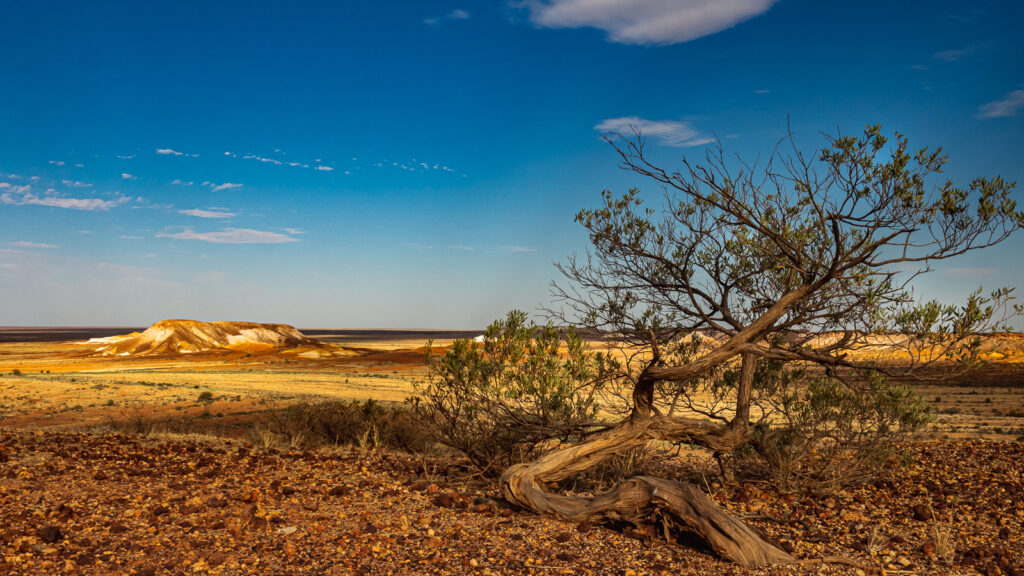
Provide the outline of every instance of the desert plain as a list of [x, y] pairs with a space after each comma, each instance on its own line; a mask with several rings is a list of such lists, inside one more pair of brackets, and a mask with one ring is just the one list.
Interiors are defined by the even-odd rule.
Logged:
[[[900, 449], [911, 461], [892, 465], [884, 480], [856, 489], [820, 494], [785, 493], [764, 485], [728, 481], [710, 462], [677, 450], [651, 465], [664, 467], [685, 463], [676, 473], [703, 486], [714, 499], [806, 563], [757, 571], [737, 568], [691, 542], [666, 542], [655, 527], [591, 526], [539, 517], [504, 504], [496, 487], [450, 455], [426, 457], [367, 446], [313, 448], [262, 443], [251, 433], [269, 415], [295, 402], [329, 400], [403, 403], [428, 376], [423, 360], [428, 344], [439, 354], [456, 339], [477, 337], [476, 331], [303, 330], [297, 340], [273, 346], [229, 334], [229, 345], [208, 350], [179, 338], [171, 349], [147, 341], [141, 328], [0, 329], [0, 574], [684, 574], [1023, 574], [1024, 566], [1024, 364], [1018, 337], [1008, 337], [984, 367], [940, 384], [916, 383], [938, 416], [919, 440]], [[856, 565], [816, 562], [827, 555], [851, 558]]]

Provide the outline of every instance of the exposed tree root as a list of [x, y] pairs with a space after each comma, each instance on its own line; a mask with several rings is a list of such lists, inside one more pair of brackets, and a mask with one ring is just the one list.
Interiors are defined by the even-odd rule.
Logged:
[[[657, 516], [669, 519], [675, 528], [695, 533], [722, 557], [750, 568], [796, 562], [791, 555], [764, 540], [751, 528], [721, 508], [695, 486], [665, 479], [647, 476], [632, 477], [607, 492], [594, 497], [567, 496], [547, 492], [543, 485], [575, 475], [618, 453], [646, 443], [653, 437], [664, 437], [664, 429], [656, 426], [651, 418], [631, 418], [610, 431], [596, 435], [588, 441], [552, 452], [533, 462], [515, 465], [506, 470], [501, 479], [504, 495], [507, 500], [539, 514], [550, 515], [572, 521], [624, 521], [636, 524], [653, 523]], [[673, 422], [674, 433], [688, 437], [709, 433], [704, 422], [689, 428], [677, 420]], [[721, 433], [717, 430], [711, 435], [718, 439]]]

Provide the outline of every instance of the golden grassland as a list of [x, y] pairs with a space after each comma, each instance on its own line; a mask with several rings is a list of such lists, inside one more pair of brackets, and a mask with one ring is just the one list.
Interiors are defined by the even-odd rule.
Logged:
[[[392, 402], [401, 402], [414, 393], [414, 383], [426, 381], [427, 373], [423, 363], [426, 341], [406, 332], [392, 337], [385, 333], [344, 345], [353, 355], [325, 358], [304, 358], [290, 353], [238, 351], [140, 357], [94, 356], [79, 342], [0, 342], [0, 427], [19, 429], [80, 429], [101, 426], [117, 420], [166, 417], [203, 418], [208, 427], [226, 427], [251, 421], [270, 408], [297, 401], [327, 399]], [[973, 382], [962, 378], [951, 384], [920, 384], [916, 387], [937, 410], [937, 419], [928, 432], [936, 437], [1014, 439], [1024, 431], [1024, 363], [999, 359], [990, 363], [995, 371]], [[453, 339], [434, 339], [434, 353], [440, 353]]]

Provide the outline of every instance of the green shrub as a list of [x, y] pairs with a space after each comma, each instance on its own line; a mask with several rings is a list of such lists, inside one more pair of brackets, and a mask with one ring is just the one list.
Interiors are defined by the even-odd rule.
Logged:
[[[899, 464], [908, 465], [907, 454], [895, 453], [896, 443], [924, 428], [935, 418], [926, 400], [909, 387], [890, 383], [884, 376], [876, 372], [868, 372], [847, 381], [823, 377], [806, 377], [799, 371], [777, 369], [762, 374], [758, 402], [774, 414], [774, 423], [764, 419], [752, 429], [752, 442], [738, 451], [741, 461], [748, 465], [752, 458], [760, 461], [760, 472], [780, 488], [831, 489], [863, 482], [883, 471], [885, 462], [894, 456]], [[748, 472], [750, 466], [740, 466]]]
[[431, 357], [428, 352], [429, 379], [415, 386], [419, 396], [410, 400], [416, 412], [441, 443], [463, 452], [476, 467], [488, 474], [499, 474], [505, 466], [533, 457], [554, 439], [571, 440], [592, 425], [598, 408], [595, 396], [601, 358], [591, 355], [582, 339], [571, 329], [563, 333], [551, 326], [540, 327], [527, 320], [526, 312], [512, 311], [505, 318], [488, 325], [482, 343], [459, 339], [442, 356]]
[[402, 406], [384, 406], [372, 400], [360, 403], [329, 400], [316, 402], [301, 402], [268, 412], [261, 423], [254, 428], [252, 436], [262, 443], [273, 443], [295, 446], [313, 447], [325, 445], [353, 445], [394, 448], [416, 453], [427, 451], [433, 443], [432, 437], [426, 434], [409, 408]]

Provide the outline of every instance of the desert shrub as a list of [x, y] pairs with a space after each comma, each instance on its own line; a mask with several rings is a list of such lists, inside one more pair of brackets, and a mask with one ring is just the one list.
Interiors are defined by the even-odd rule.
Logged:
[[258, 444], [276, 443], [293, 446], [352, 445], [395, 448], [411, 452], [422, 452], [428, 450], [433, 442], [429, 435], [424, 433], [411, 411], [404, 406], [384, 406], [372, 400], [360, 403], [329, 400], [316, 402], [302, 402], [269, 411], [251, 434]]
[[[641, 445], [626, 450], [602, 461], [579, 475], [562, 481], [562, 487], [569, 489], [574, 492], [585, 491], [597, 493], [607, 490], [633, 476], [652, 473], [656, 463], [654, 450], [648, 445]], [[678, 470], [670, 470], [670, 474], [678, 473]]]
[[22, 375], [22, 371], [19, 369], [15, 368], [12, 372], [12, 375], [16, 376], [20, 376]]
[[134, 413], [127, 417], [107, 419], [105, 428], [119, 433], [148, 436], [157, 436], [165, 434], [190, 434], [196, 432], [196, 418], [184, 416], [162, 416], [154, 417], [146, 416], [140, 413]]
[[202, 392], [198, 396], [196, 401], [204, 403], [209, 403], [213, 401], [214, 397], [212, 392], [207, 390]]
[[779, 365], [769, 365], [760, 374], [757, 402], [764, 414], [752, 429], [751, 442], [737, 450], [734, 456], [740, 472], [760, 474], [782, 489], [830, 489], [862, 483], [875, 477], [885, 469], [885, 462], [896, 456], [895, 444], [924, 428], [933, 418], [933, 410], [926, 400], [909, 387], [891, 383], [878, 372], [867, 372], [846, 380], [804, 374], [801, 370], [788, 370]]
[[510, 464], [535, 456], [547, 447], [576, 437], [593, 423], [598, 409], [595, 394], [599, 386], [601, 358], [591, 354], [582, 339], [571, 329], [563, 332], [549, 325], [542, 327], [527, 321], [526, 312], [512, 311], [506, 317], [487, 326], [482, 342], [458, 340], [441, 356], [428, 356], [429, 379], [416, 387], [418, 396], [410, 401], [414, 410], [441, 443], [463, 452], [474, 465], [486, 473], [495, 474]]

